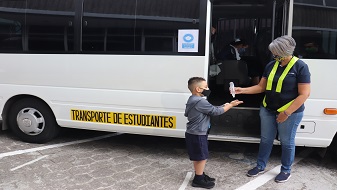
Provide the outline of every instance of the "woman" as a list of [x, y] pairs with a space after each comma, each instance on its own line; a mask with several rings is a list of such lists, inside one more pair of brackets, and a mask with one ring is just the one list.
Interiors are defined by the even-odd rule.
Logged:
[[281, 143], [282, 151], [281, 162], [282, 164], [280, 173], [275, 178], [275, 182], [285, 182], [290, 178], [291, 166], [294, 160], [295, 152], [295, 137], [297, 128], [303, 117], [304, 103], [309, 96], [310, 92], [310, 73], [308, 67], [304, 62], [293, 55], [296, 44], [295, 40], [291, 37], [287, 36], [281, 36], [270, 43], [269, 48], [273, 55], [275, 60], [270, 62], [265, 68], [262, 78], [259, 84], [251, 87], [243, 88], [238, 87], [234, 89], [236, 94], [253, 94], [265, 92], [265, 96], [260, 109], [261, 129], [261, 138], [257, 162], [257, 166], [248, 171], [247, 175], [251, 177], [256, 176], [264, 172], [266, 166], [273, 146], [273, 142], [278, 132]]

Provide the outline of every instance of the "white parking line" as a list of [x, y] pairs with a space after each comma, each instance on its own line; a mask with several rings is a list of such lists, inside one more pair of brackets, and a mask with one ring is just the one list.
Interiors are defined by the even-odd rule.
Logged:
[[185, 190], [185, 189], [187, 186], [190, 179], [192, 175], [192, 172], [188, 172], [186, 175], [186, 176], [183, 183], [182, 184], [179, 189], [180, 190]]
[[[280, 166], [277, 166], [271, 170], [261, 175], [260, 175], [253, 180], [238, 188], [235, 190], [254, 190], [260, 187], [272, 179], [276, 177], [276, 176], [280, 171], [281, 164]], [[295, 159], [294, 163], [292, 164], [294, 165], [296, 164], [304, 158], [308, 156], [309, 154], [313, 152], [313, 149], [309, 149], [309, 148], [300, 153]]]
[[29, 165], [38, 161], [48, 156], [49, 155], [44, 155], [46, 156], [43, 156], [31, 161], [24, 164], [11, 169], [10, 170], [10, 171], [14, 171], [25, 166]]
[[1, 153], [0, 155], [0, 159], [4, 157], [17, 155], [22, 154], [39, 151], [48, 149], [61, 147], [71, 145], [83, 143], [99, 140], [106, 138], [108, 138], [114, 136], [120, 135], [123, 133], [112, 133], [114, 134], [110, 134], [96, 137], [87, 139], [74, 141], [63, 143], [58, 144], [50, 145], [34, 148], [22, 150], [13, 151], [11, 152]]

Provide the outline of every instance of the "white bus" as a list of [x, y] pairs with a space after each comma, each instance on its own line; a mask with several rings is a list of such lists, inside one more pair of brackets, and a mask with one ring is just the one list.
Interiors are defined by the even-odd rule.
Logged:
[[[220, 105], [233, 99], [228, 92], [228, 82], [232, 81], [239, 86], [251, 86], [252, 69], [261, 77], [264, 66], [272, 59], [267, 46], [276, 37], [287, 34], [293, 36], [297, 42], [296, 54], [308, 64], [312, 75], [311, 94], [307, 101], [303, 120], [298, 129], [296, 139], [296, 146], [323, 147], [330, 147], [337, 158], [337, 99], [336, 77], [337, 63], [337, 2], [332, 0], [160, 0], [16, 0], [0, 0], [0, 105], [2, 129], [11, 129], [21, 140], [29, 142], [42, 143], [54, 138], [60, 127], [173, 137], [184, 137], [186, 119], [183, 114], [186, 102], [190, 94], [187, 88], [187, 81], [190, 77], [199, 76], [206, 77], [213, 92], [208, 100], [215, 105]], [[260, 119], [258, 113], [263, 94], [256, 95], [238, 95], [237, 98], [245, 102], [242, 106], [235, 108], [220, 116], [212, 118], [212, 128], [209, 137], [214, 140], [255, 143], [259, 142]], [[217, 75], [208, 76], [210, 65], [214, 64], [211, 58], [211, 25], [218, 29], [212, 45], [216, 56], [230, 41], [239, 38], [244, 39], [248, 42], [249, 48], [241, 60], [231, 64], [218, 60], [215, 69], [220, 69]]]

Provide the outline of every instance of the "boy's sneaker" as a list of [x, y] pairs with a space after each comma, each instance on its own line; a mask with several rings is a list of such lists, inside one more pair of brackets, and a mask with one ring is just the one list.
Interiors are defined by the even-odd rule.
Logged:
[[192, 184], [193, 187], [199, 187], [209, 189], [213, 188], [215, 185], [215, 183], [207, 180], [205, 178], [201, 180], [197, 180], [193, 179]]
[[257, 168], [259, 167], [254, 167], [254, 168], [250, 170], [247, 172], [247, 176], [252, 177], [254, 177], [260, 174], [264, 173], [264, 170], [261, 170]]
[[206, 181], [215, 182], [215, 178], [212, 178], [204, 173], [204, 178]]
[[280, 172], [275, 178], [275, 182], [282, 183], [288, 181], [291, 176], [291, 174], [290, 173]]

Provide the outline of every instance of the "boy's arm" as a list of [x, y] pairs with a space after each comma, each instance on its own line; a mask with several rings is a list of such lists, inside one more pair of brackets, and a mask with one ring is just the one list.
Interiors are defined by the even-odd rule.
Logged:
[[226, 104], [223, 106], [214, 106], [211, 104], [206, 100], [202, 100], [198, 103], [200, 104], [197, 104], [196, 109], [201, 112], [207, 115], [213, 116], [220, 115], [227, 111], [231, 108], [240, 104], [244, 102], [237, 100], [235, 100], [230, 103]]

